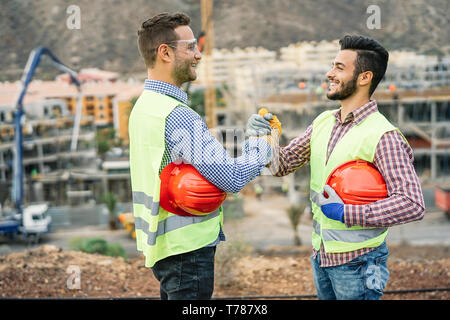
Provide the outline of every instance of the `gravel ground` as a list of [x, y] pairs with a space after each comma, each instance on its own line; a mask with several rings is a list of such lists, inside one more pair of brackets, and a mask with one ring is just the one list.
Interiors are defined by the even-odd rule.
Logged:
[[[135, 251], [135, 243], [124, 230], [109, 231], [99, 226], [82, 228], [75, 230], [57, 230], [44, 239], [44, 245], [27, 247], [16, 243], [3, 244], [9, 251], [0, 256], [0, 297], [92, 297], [159, 297], [159, 284], [150, 269], [145, 268], [143, 258]], [[246, 217], [239, 219], [229, 219], [224, 222], [228, 241], [218, 247], [216, 258], [215, 298], [242, 296], [284, 296], [315, 295], [309, 258], [311, 252], [310, 241], [310, 219], [307, 214], [301, 218], [299, 230], [303, 246], [292, 246], [293, 234], [285, 213], [287, 202], [280, 197], [275, 197], [269, 206], [252, 198], [244, 203]], [[388, 242], [390, 257], [388, 261], [390, 278], [385, 291], [450, 287], [450, 270], [449, 223], [440, 213], [430, 213], [423, 221], [392, 230], [392, 240]], [[124, 246], [129, 254], [127, 259], [85, 253], [69, 250], [68, 241], [75, 236], [99, 236], [110, 242], [118, 242]], [[419, 293], [395, 294], [385, 294], [382, 299], [450, 299], [450, 291], [432, 291]]]
[[[125, 259], [65, 250], [50, 245], [44, 245], [36, 249], [0, 256], [0, 297], [30, 298], [47, 297], [157, 297], [159, 293], [159, 285], [150, 270], [144, 267], [142, 258]], [[285, 246], [282, 251], [274, 247], [269, 251], [249, 254], [233, 260], [233, 265], [227, 265], [228, 277], [216, 273], [216, 285], [214, 297], [239, 296], [279, 296], [315, 294], [309, 260], [309, 247], [295, 247], [288, 250]], [[386, 290], [422, 289], [427, 288], [450, 287], [450, 254], [448, 248], [438, 247], [423, 247], [395, 246], [391, 249], [391, 257], [389, 264], [391, 275]], [[398, 294], [386, 294], [382, 299], [450, 299], [450, 291], [434, 291], [420, 293]], [[219, 265], [216, 271], [225, 271], [224, 265]]]

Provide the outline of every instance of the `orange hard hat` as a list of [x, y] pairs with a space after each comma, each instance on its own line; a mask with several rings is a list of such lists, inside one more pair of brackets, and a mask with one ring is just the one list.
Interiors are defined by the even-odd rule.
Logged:
[[386, 198], [388, 194], [384, 178], [373, 164], [364, 160], [358, 159], [344, 163], [333, 170], [329, 176], [326, 183], [331, 186], [346, 204], [361, 205], [371, 203]]
[[160, 204], [162, 208], [172, 213], [184, 216], [199, 216], [206, 215], [218, 209], [226, 197], [226, 192], [218, 188], [202, 176], [192, 165], [183, 163], [179, 164], [171, 163], [162, 170], [160, 177], [161, 182], [160, 195]]

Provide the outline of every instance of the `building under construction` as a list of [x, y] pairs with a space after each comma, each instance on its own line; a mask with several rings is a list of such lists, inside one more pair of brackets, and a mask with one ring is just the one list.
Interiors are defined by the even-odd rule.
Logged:
[[[377, 101], [380, 112], [386, 116], [390, 121], [400, 129], [414, 150], [414, 163], [416, 171], [424, 187], [445, 186], [450, 186], [450, 60], [444, 62], [414, 70], [413, 68], [391, 68], [386, 75], [372, 98]], [[310, 89], [298, 90], [298, 93], [273, 94], [263, 98], [260, 103], [276, 114], [283, 124], [283, 132], [280, 142], [281, 147], [303, 133], [312, 122], [322, 111], [339, 108], [337, 101], [331, 101], [326, 98], [325, 90], [320, 90], [320, 82], [310, 85]], [[255, 180], [267, 190], [280, 187], [285, 180], [268, 176], [262, 176]], [[308, 170], [302, 171], [294, 178], [286, 179], [295, 185], [295, 189], [304, 189], [304, 184], [310, 184], [306, 176]]]
[[[30, 85], [29, 92], [25, 99], [25, 107], [26, 119], [23, 127], [24, 202], [47, 201], [55, 205], [73, 205], [99, 201], [105, 192], [114, 192], [118, 201], [127, 202], [131, 193], [129, 178], [128, 159], [124, 153], [113, 148], [110, 152], [99, 153], [100, 148], [98, 138], [103, 130], [109, 130], [109, 140], [120, 143], [128, 138], [127, 123], [127, 115], [131, 109], [133, 98], [138, 96], [142, 90], [142, 83], [127, 83], [96, 78], [83, 84], [81, 95], [61, 77], [55, 81], [33, 81]], [[14, 127], [12, 123], [13, 97], [20, 87], [20, 83], [0, 83], [0, 207], [11, 206], [11, 193], [15, 147], [14, 138]], [[80, 130], [76, 136], [77, 142], [76, 152], [71, 149], [71, 143], [74, 137], [73, 123], [78, 99], [81, 99], [81, 111]], [[99, 74], [99, 69], [94, 72], [79, 73], [82, 76]]]
[[[114, 192], [120, 202], [131, 202], [131, 193], [129, 167], [126, 146], [128, 134], [128, 117], [133, 101], [142, 91], [142, 83], [121, 83], [114, 77], [105, 81], [97, 79], [83, 85], [82, 117], [77, 152], [70, 151], [77, 92], [62, 79], [49, 83], [37, 81], [32, 83], [25, 104], [27, 119], [24, 130], [25, 201], [48, 201], [56, 205], [76, 204], [90, 202], [98, 202], [106, 191]], [[326, 84], [323, 69], [286, 68], [286, 64], [261, 65], [260, 51], [249, 50], [256, 58], [254, 66], [250, 61], [239, 69], [244, 78], [235, 77], [231, 80], [225, 76], [221, 81], [215, 81], [212, 60], [210, 47], [201, 61], [209, 65], [209, 75], [204, 86], [209, 91], [219, 90], [226, 102], [224, 107], [216, 107], [215, 96], [205, 93], [206, 116], [209, 124], [232, 157], [239, 156], [244, 136], [245, 125], [249, 116], [263, 106], [276, 115], [283, 122], [283, 132], [280, 142], [281, 147], [301, 134], [318, 114], [325, 110], [338, 107], [337, 103], [326, 98]], [[419, 64], [391, 65], [373, 98], [377, 100], [381, 112], [400, 128], [415, 151], [415, 167], [423, 185], [432, 186], [449, 184], [450, 177], [450, 59], [424, 61], [422, 56]], [[13, 153], [13, 127], [10, 122], [11, 90], [17, 90], [18, 84], [7, 83], [0, 86], [0, 199], [2, 207], [10, 201]], [[254, 182], [262, 186], [265, 191], [280, 190], [282, 186], [288, 184], [291, 190], [306, 190], [309, 183], [307, 167], [283, 179], [273, 177], [267, 174], [257, 178]], [[99, 154], [97, 141], [98, 129], [103, 127], [116, 128], [116, 137], [123, 139], [125, 148], [112, 150], [105, 154]], [[239, 91], [234, 88], [252, 78], [252, 85], [242, 86]], [[202, 84], [201, 77], [192, 88]], [[327, 54], [331, 49], [326, 45]]]

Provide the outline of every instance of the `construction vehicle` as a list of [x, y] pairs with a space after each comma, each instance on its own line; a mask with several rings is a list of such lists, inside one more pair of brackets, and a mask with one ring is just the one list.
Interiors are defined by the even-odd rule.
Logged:
[[134, 216], [132, 212], [128, 212], [126, 213], [122, 213], [118, 215], [118, 218], [120, 222], [124, 227], [127, 232], [129, 233], [132, 239], [136, 239], [135, 225], [134, 222]]
[[35, 204], [25, 207], [22, 214], [12, 214], [0, 221], [0, 234], [5, 235], [12, 239], [16, 238], [18, 234], [22, 236], [23, 240], [30, 241], [39, 241], [40, 236], [51, 231], [51, 224], [52, 220], [48, 213], [48, 209], [49, 207], [47, 203], [42, 203], [40, 204]]
[[[15, 152], [14, 151], [13, 175], [12, 197], [16, 211], [10, 213], [0, 221], [0, 233], [6, 234], [12, 237], [17, 233], [21, 233], [25, 239], [39, 239], [40, 235], [49, 232], [51, 228], [51, 217], [47, 215], [48, 207], [48, 203], [30, 204], [24, 208], [22, 203], [24, 186], [23, 185], [24, 172], [23, 159], [23, 125], [25, 121], [25, 115], [23, 105], [23, 101], [34, 73], [43, 55], [48, 55], [56, 67], [64, 72], [68, 73], [71, 79], [72, 83], [76, 85], [80, 96], [81, 96], [81, 86], [76, 76], [76, 73], [60, 62], [48, 48], [44, 47], [38, 47], [31, 52], [27, 61], [21, 80], [22, 86], [15, 103], [14, 118]], [[73, 150], [76, 146], [76, 138], [77, 140], [81, 113], [81, 99], [78, 99], [77, 111], [75, 117], [71, 148]]]
[[443, 210], [447, 217], [448, 218], [450, 219], [450, 187], [435, 187], [435, 202], [436, 206]]

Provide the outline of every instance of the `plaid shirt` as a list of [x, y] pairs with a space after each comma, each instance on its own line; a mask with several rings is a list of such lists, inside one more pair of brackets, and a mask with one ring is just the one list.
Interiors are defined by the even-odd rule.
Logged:
[[[365, 227], [387, 227], [423, 219], [425, 208], [421, 186], [413, 165], [414, 158], [412, 149], [405, 141], [399, 131], [395, 130], [384, 134], [377, 145], [373, 162], [386, 181], [388, 193], [388, 198], [366, 205], [344, 205], [344, 221], [347, 227], [357, 225]], [[310, 162], [310, 143], [312, 131], [311, 124], [304, 133], [290, 142], [288, 146], [280, 149], [279, 156], [279, 169], [275, 176], [283, 176]], [[376, 101], [371, 101], [348, 114], [344, 122], [341, 121], [341, 110], [339, 109], [334, 115], [336, 119], [328, 145], [327, 161], [335, 146], [351, 128], [378, 110]], [[344, 264], [376, 248], [365, 248], [350, 252], [340, 253], [326, 253], [322, 245], [320, 251], [321, 267], [335, 266]], [[317, 252], [313, 247], [313, 257], [317, 256]]]

